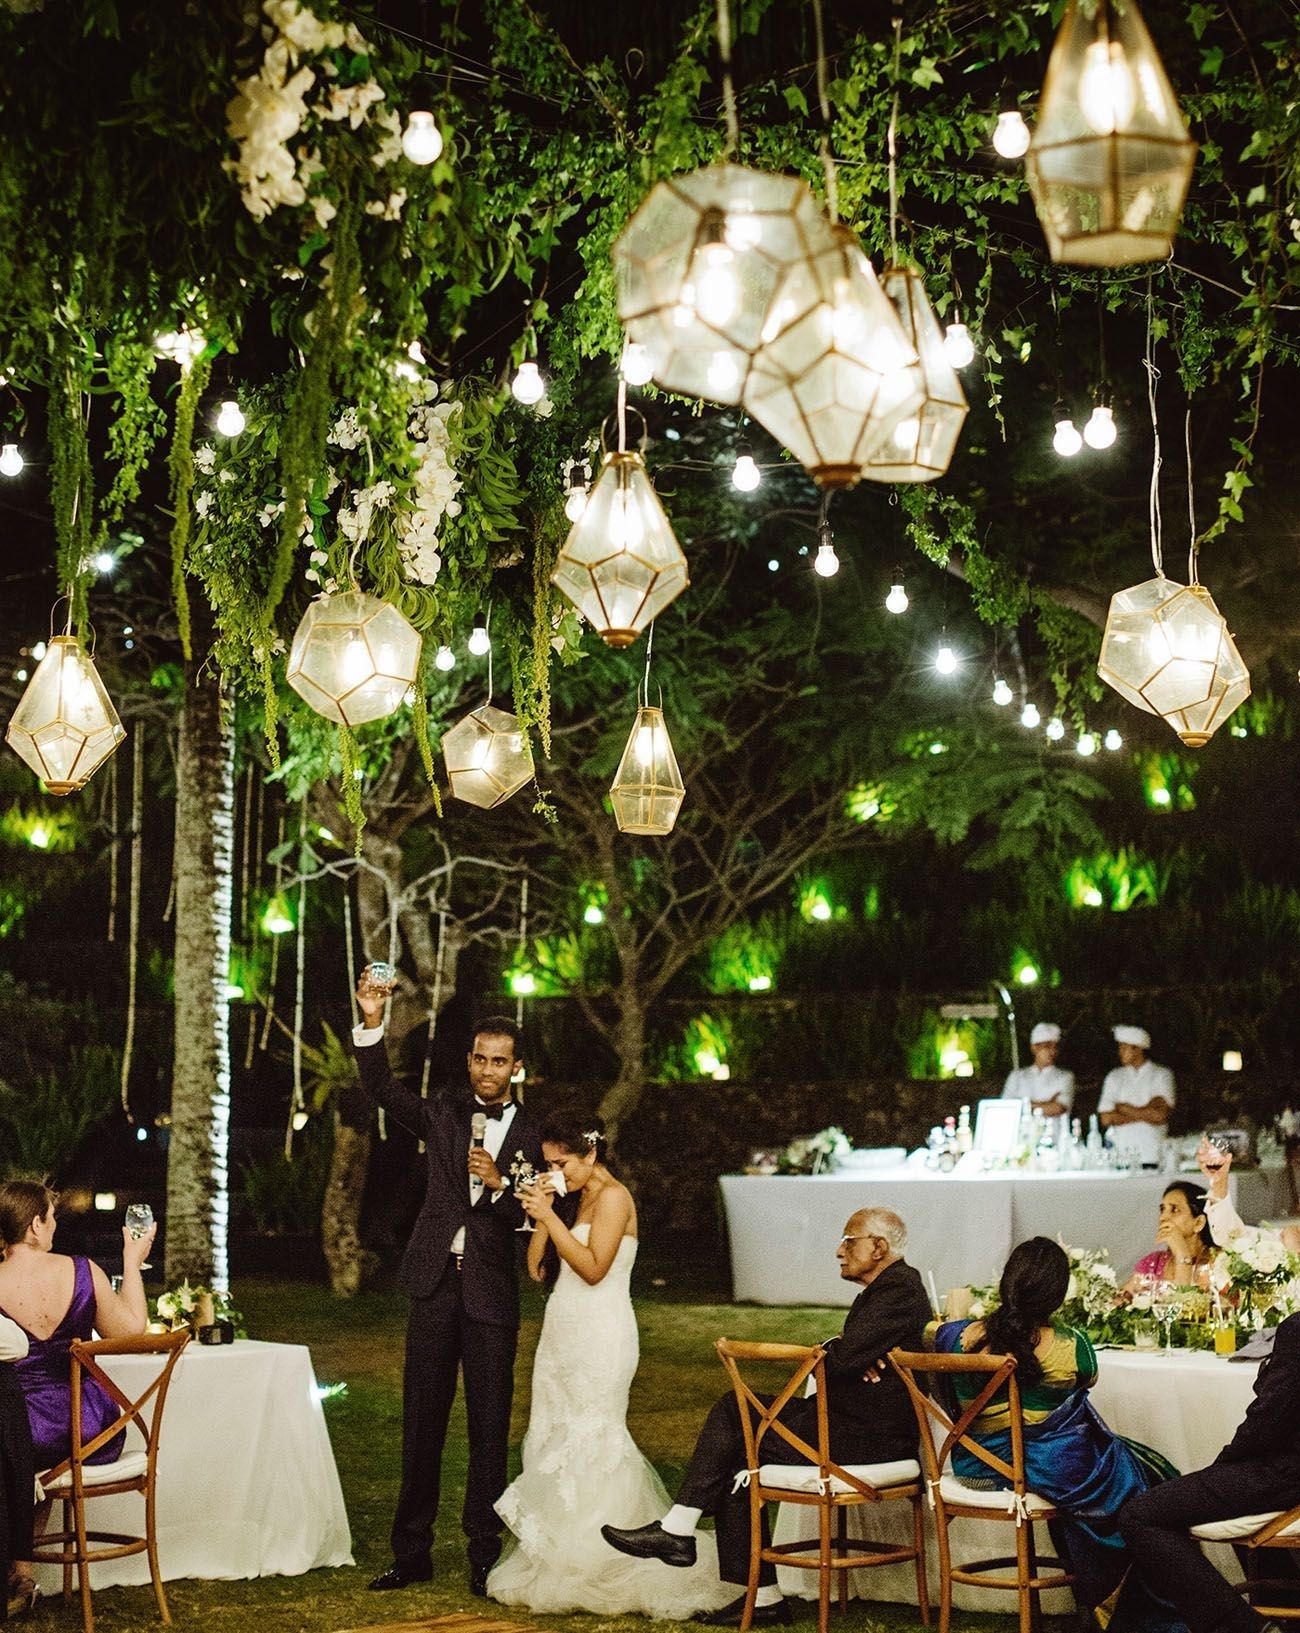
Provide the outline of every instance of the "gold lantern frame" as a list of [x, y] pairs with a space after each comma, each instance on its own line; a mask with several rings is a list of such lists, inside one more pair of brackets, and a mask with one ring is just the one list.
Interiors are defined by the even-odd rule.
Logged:
[[1036, 123], [1025, 162], [1033, 203], [1054, 262], [1112, 268], [1169, 258], [1198, 154], [1167, 76], [1135, 0], [1093, 0], [1088, 6], [1070, 0], [1051, 51]]
[[460, 719], [444, 734], [440, 745], [452, 796], [483, 809], [493, 809], [509, 800], [536, 775], [532, 753], [517, 716], [494, 706], [490, 699]]
[[649, 706], [639, 695], [637, 713], [609, 791], [618, 831], [635, 836], [664, 837], [673, 830], [685, 797], [685, 789], [662, 706]]
[[878, 444], [862, 468], [862, 477], [879, 482], [928, 482], [944, 475], [949, 467], [969, 408], [957, 370], [946, 356], [944, 332], [931, 305], [920, 269], [895, 263], [887, 267], [880, 282], [897, 311], [905, 338], [918, 355], [924, 393], [914, 418], [897, 423], [886, 441]]
[[125, 739], [127, 734], [95, 665], [93, 651], [87, 652], [69, 627], [64, 634], [50, 637], [46, 650], [23, 693], [6, 728], [5, 741], [53, 795], [64, 796], [79, 791]]
[[[392, 715], [419, 678], [422, 637], [395, 605], [354, 586], [315, 598], [306, 609], [292, 639], [286, 672], [287, 683], [316, 713], [349, 729]], [[356, 672], [350, 676], [341, 673], [348, 652], [357, 652]]]

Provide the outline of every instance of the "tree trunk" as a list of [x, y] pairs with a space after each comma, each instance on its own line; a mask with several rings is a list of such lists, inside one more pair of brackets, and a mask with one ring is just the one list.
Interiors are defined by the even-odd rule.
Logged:
[[166, 1278], [170, 1286], [183, 1278], [221, 1290], [228, 1289], [228, 1140], [230, 1101], [228, 995], [234, 862], [234, 741], [230, 715], [208, 647], [196, 626], [195, 657], [186, 665], [177, 759], [175, 861], [174, 1059], [167, 1189]]
[[619, 1062], [618, 1075], [601, 1100], [599, 1112], [606, 1125], [606, 1133], [611, 1148], [615, 1146], [621, 1126], [637, 1107], [643, 1089], [646, 1012], [637, 984], [625, 979], [618, 994], [618, 1016], [611, 1037]]

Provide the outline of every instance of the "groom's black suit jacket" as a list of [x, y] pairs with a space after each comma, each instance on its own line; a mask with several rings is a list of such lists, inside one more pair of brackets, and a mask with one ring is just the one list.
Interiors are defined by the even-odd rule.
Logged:
[[[399, 1273], [399, 1287], [416, 1297], [432, 1295], [446, 1274], [460, 1275], [462, 1305], [469, 1319], [497, 1326], [518, 1327], [517, 1228], [524, 1223], [523, 1211], [511, 1190], [494, 1200], [486, 1187], [478, 1202], [471, 1207], [467, 1161], [475, 1102], [469, 1087], [456, 1097], [440, 1091], [425, 1100], [391, 1076], [383, 1041], [354, 1048], [363, 1088], [394, 1120], [424, 1141], [426, 1148], [426, 1192]], [[519, 1104], [496, 1161], [504, 1178], [518, 1153], [538, 1171], [543, 1167], [538, 1124]], [[462, 1225], [466, 1230], [463, 1267], [456, 1272], [449, 1257], [452, 1240]]]

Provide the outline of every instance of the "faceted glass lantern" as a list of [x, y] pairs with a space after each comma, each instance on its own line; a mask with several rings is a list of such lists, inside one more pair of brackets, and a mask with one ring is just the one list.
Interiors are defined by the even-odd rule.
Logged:
[[1184, 587], [1162, 575], [1116, 593], [1111, 601], [1098, 664], [1099, 677], [1137, 707], [1163, 717], [1188, 747], [1201, 747], [1250, 693], [1250, 677], [1224, 621], [1207, 589], [1198, 582]]
[[1134, 0], [1093, 0], [1089, 3], [1071, 0], [1051, 52], [1036, 126], [1026, 160], [1030, 191], [1054, 261], [1105, 268], [1165, 259], [1170, 255], [1197, 154], [1166, 74]]
[[874, 449], [890, 440], [897, 426], [918, 413], [924, 397], [924, 378], [915, 349], [904, 334], [899, 317], [853, 234], [839, 226], [831, 228], [825, 248], [790, 267], [776, 292], [744, 398], [745, 410], [791, 451], [823, 489], [854, 486]]
[[351, 728], [389, 715], [398, 707], [418, 677], [422, 637], [396, 607], [362, 591], [352, 590], [318, 598], [310, 604], [293, 637], [286, 676], [291, 687], [321, 716]]
[[621, 832], [637, 835], [663, 836], [672, 831], [684, 799], [684, 786], [661, 708], [640, 707], [610, 790], [616, 822]]
[[443, 737], [441, 746], [453, 796], [481, 808], [490, 809], [508, 800], [534, 776], [534, 760], [516, 716], [486, 703], [457, 722]]
[[640, 454], [635, 452], [607, 453], [595, 484], [558, 557], [551, 579], [612, 648], [629, 645], [688, 584], [687, 562], [657, 496]]
[[917, 412], [897, 422], [888, 439], [872, 453], [861, 474], [879, 482], [926, 482], [942, 476], [948, 469], [968, 408], [958, 374], [947, 357], [944, 334], [926, 294], [923, 277], [916, 268], [894, 266], [887, 269], [881, 281], [900, 317], [903, 333], [918, 354], [924, 379], [923, 397]]
[[785, 269], [824, 245], [829, 229], [807, 185], [800, 178], [759, 172], [723, 162], [659, 182], [638, 208], [612, 248], [619, 315], [631, 340], [647, 347], [655, 381], [666, 389], [732, 406], [740, 402], [753, 357], [761, 345], [772, 299]]
[[91, 658], [72, 635], [52, 637], [9, 722], [5, 740], [43, 782], [50, 793], [62, 796], [81, 789], [127, 735]]

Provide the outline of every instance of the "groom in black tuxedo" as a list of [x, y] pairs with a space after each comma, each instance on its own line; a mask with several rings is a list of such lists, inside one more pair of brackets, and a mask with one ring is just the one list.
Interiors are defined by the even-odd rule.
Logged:
[[489, 1570], [500, 1552], [502, 1523], [493, 1507], [507, 1484], [508, 1441], [519, 1318], [516, 1233], [525, 1220], [507, 1174], [517, 1156], [539, 1171], [543, 1165], [537, 1124], [511, 1095], [511, 1083], [520, 1068], [520, 1031], [508, 1018], [488, 1017], [476, 1024], [467, 1061], [471, 1092], [420, 1097], [392, 1077], [383, 1044], [383, 1009], [389, 990], [363, 974], [356, 993], [364, 1021], [352, 1034], [361, 1084], [387, 1114], [425, 1142], [427, 1171], [424, 1201], [402, 1262], [398, 1285], [411, 1296], [404, 1361], [402, 1481], [390, 1539], [395, 1562], [368, 1585], [380, 1592], [432, 1577], [431, 1550], [440, 1491], [441, 1460], [459, 1371], [464, 1375], [470, 1461], [462, 1522], [468, 1541], [470, 1591], [483, 1595]]

